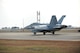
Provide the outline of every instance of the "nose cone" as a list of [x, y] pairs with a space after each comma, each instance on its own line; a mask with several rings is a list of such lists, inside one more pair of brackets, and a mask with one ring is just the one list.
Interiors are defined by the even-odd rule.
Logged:
[[30, 26], [26, 26], [25, 29], [34, 29], [34, 27]]
[[23, 28], [25, 29], [29, 29], [31, 27], [27, 26], [25, 27]]
[[30, 29], [32, 27], [29, 26], [27, 26], [23, 29]]

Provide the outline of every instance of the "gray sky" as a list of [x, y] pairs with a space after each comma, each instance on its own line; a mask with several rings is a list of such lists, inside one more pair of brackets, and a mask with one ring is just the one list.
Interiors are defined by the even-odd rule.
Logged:
[[24, 21], [24, 26], [26, 26], [34, 22], [36, 22], [36, 12], [37, 10], [41, 12], [41, 23], [49, 23], [52, 15], [56, 15], [58, 20], [62, 15], [66, 15], [66, 17], [63, 22], [62, 24], [70, 25], [79, 27], [80, 25], [80, 14], [79, 16], [80, 12], [80, 3], [79, 5], [80, 1], [78, 0], [0, 0], [0, 28], [3, 27], [9, 27], [16, 26], [23, 27], [23, 19]]

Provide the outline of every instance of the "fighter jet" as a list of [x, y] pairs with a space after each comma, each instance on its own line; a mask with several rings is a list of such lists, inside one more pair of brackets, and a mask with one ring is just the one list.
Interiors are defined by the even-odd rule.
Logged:
[[29, 29], [30, 30], [34, 33], [35, 36], [37, 32], [43, 32], [43, 36], [44, 35], [48, 32], [52, 32], [50, 33], [55, 34], [55, 31], [58, 31], [62, 29], [67, 27], [67, 25], [61, 25], [61, 24], [63, 20], [66, 16], [67, 15], [63, 15], [57, 22], [56, 16], [54, 15], [53, 15], [49, 24], [45, 24], [37, 23], [33, 23], [26, 27], [25, 28], [25, 29]]

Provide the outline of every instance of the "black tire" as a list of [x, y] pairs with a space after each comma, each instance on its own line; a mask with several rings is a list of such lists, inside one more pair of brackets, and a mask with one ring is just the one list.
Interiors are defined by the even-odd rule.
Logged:
[[55, 33], [56, 32], [52, 32], [53, 36]]
[[77, 31], [80, 32], [80, 30]]
[[43, 35], [47, 34], [45, 33], [47, 32], [43, 32]]
[[34, 32], [34, 35], [36, 35], [36, 32]]

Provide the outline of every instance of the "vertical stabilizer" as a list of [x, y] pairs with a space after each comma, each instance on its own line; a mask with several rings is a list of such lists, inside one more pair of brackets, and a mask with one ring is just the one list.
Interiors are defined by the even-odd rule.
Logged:
[[58, 24], [61, 24], [63, 20], [66, 16], [67, 15], [64, 15], [59, 19]]
[[49, 26], [52, 27], [56, 25], [57, 24], [57, 20], [55, 15], [53, 15], [50, 22]]

